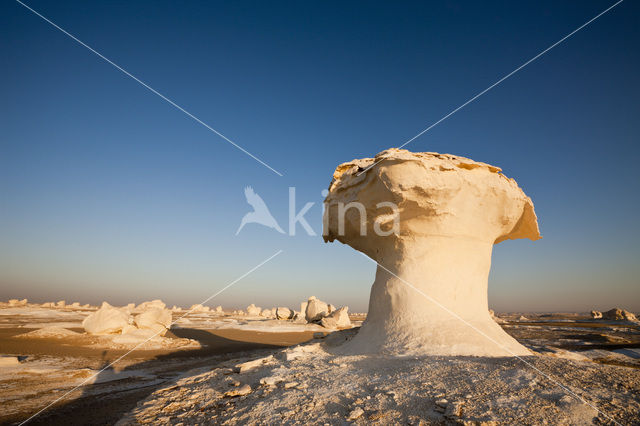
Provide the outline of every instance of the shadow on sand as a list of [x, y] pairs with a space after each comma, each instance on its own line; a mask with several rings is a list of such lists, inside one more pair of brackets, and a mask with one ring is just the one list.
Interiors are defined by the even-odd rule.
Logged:
[[[28, 422], [29, 425], [113, 425], [126, 413], [134, 408], [138, 401], [142, 400], [161, 387], [170, 385], [181, 374], [192, 369], [206, 367], [214, 368], [223, 361], [245, 355], [249, 352], [272, 350], [309, 340], [308, 333], [295, 333], [299, 336], [290, 336], [262, 339], [273, 343], [264, 343], [256, 342], [256, 333], [237, 336], [238, 332], [233, 338], [223, 337], [206, 330], [181, 328], [170, 330], [165, 337], [189, 338], [200, 342], [201, 348], [176, 351], [157, 355], [119, 369], [117, 365], [107, 368], [97, 376], [94, 383], [85, 385], [80, 396], [72, 399], [62, 401], [43, 412]], [[102, 368], [106, 367], [122, 354], [107, 356], [106, 350], [102, 355]], [[35, 413], [31, 413], [16, 421], [19, 423]], [[68, 389], [60, 389], [59, 392], [62, 396]], [[141, 356], [132, 352], [132, 358]]]

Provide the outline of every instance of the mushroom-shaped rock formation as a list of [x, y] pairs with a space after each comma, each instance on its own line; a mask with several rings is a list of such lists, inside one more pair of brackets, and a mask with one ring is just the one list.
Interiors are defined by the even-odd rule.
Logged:
[[535, 240], [541, 238], [532, 202], [513, 180], [503, 175], [500, 168], [454, 155], [431, 153], [414, 153], [404, 150], [390, 149], [380, 153], [374, 158], [356, 160], [337, 166], [326, 198], [323, 222], [325, 242], [337, 240], [363, 253], [378, 263], [375, 280], [371, 289], [368, 316], [358, 333], [349, 341], [335, 349], [344, 353], [379, 353], [398, 354], [499, 356], [530, 355], [529, 351], [506, 333], [491, 318], [488, 311], [487, 290], [493, 245], [508, 239], [528, 238]]

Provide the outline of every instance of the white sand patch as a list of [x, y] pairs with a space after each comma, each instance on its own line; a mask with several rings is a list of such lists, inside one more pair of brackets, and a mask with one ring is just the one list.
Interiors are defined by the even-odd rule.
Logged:
[[53, 309], [44, 308], [36, 307], [20, 307], [18, 308], [4, 308], [0, 309], [0, 316], [26, 316], [44, 318], [53, 318], [74, 317], [78, 316], [78, 312], [68, 311], [64, 311]]
[[81, 334], [56, 325], [54, 326], [46, 326], [33, 331], [18, 335], [17, 338], [61, 338], [76, 337], [81, 335]]
[[67, 328], [82, 328], [82, 321], [52, 321], [50, 322], [33, 322], [27, 323], [22, 326], [23, 328], [38, 329], [46, 328], [50, 327]]
[[138, 329], [127, 333], [118, 335], [112, 335], [94, 336], [98, 341], [90, 345], [96, 348], [148, 350], [175, 349], [197, 349], [201, 347], [200, 343], [195, 340], [184, 338], [169, 338], [155, 335], [153, 330]]
[[0, 356], [0, 367], [10, 367], [19, 366], [20, 364], [19, 358], [16, 356], [6, 356], [2, 355], [4, 356]]

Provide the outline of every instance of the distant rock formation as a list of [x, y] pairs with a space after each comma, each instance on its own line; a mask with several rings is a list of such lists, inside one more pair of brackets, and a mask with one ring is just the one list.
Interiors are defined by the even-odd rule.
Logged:
[[[140, 304], [137, 307], [133, 308], [137, 311], [144, 311], [148, 309], [153, 308], [165, 309], [166, 305], [163, 301], [159, 299], [157, 299], [150, 301], [146, 301]], [[127, 306], [131, 307], [132, 303]]]
[[592, 319], [601, 319], [603, 316], [602, 312], [594, 310], [593, 309], [590, 313]]
[[488, 314], [487, 287], [493, 245], [509, 239], [529, 238], [534, 241], [541, 238], [532, 201], [518, 186], [516, 182], [500, 173], [500, 168], [454, 155], [431, 153], [413, 153], [405, 150], [389, 149], [372, 158], [356, 160], [337, 166], [325, 201], [324, 238], [327, 242], [337, 240], [363, 253], [378, 263], [375, 282], [372, 286], [367, 319], [354, 337], [338, 349], [346, 353], [370, 353], [499, 356], [528, 355], [529, 351], [506, 333]]
[[87, 316], [81, 324], [87, 333], [96, 335], [121, 333], [127, 326], [132, 325], [133, 321], [129, 313], [126, 309], [113, 307], [108, 302], [103, 302], [101, 307], [96, 311]]
[[258, 307], [252, 303], [253, 304], [249, 305], [246, 309], [247, 313], [247, 315], [254, 316], [259, 316], [262, 311], [263, 310], [259, 307]]
[[[87, 333], [96, 335], [141, 333], [149, 337], [158, 336], [163, 336], [172, 323], [172, 316], [171, 311], [165, 308], [160, 308], [158, 303], [150, 303], [145, 306], [145, 310], [132, 318], [130, 306], [121, 307], [121, 308], [114, 307], [107, 302], [103, 302], [102, 306], [96, 311], [88, 315], [83, 321], [82, 325]], [[139, 311], [140, 306], [136, 309]]]
[[276, 318], [282, 320], [287, 320], [293, 318], [294, 313], [295, 312], [290, 309], [286, 307], [278, 307], [276, 310]]
[[207, 313], [211, 310], [209, 306], [204, 306], [200, 304], [193, 304], [189, 309], [190, 312], [195, 313]]
[[637, 321], [636, 316], [632, 313], [623, 309], [619, 308], [614, 308], [601, 314], [602, 318], [606, 320], [625, 321]]

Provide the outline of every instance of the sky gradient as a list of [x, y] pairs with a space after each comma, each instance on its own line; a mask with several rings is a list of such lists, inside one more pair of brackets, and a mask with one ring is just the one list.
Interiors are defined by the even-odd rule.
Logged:
[[[337, 164], [396, 147], [615, 2], [454, 2], [402, 4], [366, 2], [51, 2], [36, 0], [26, 3], [282, 173], [279, 177], [14, 1], [0, 3], [0, 124], [0, 297], [124, 304], [157, 298], [183, 306], [198, 303], [279, 250], [283, 253], [208, 303], [239, 308], [250, 304], [294, 306], [311, 295], [364, 312], [375, 270], [371, 262], [341, 243], [324, 244], [321, 237], [321, 197]], [[434, 151], [460, 155], [501, 167], [533, 199], [543, 238], [539, 241], [508, 241], [495, 246], [489, 286], [489, 304], [498, 311], [581, 311], [618, 306], [640, 312], [640, 235], [637, 220], [640, 198], [640, 4], [627, 0], [571, 38], [407, 146], [411, 151]], [[307, 202], [315, 202], [306, 217], [319, 235], [309, 237], [299, 226], [295, 238], [252, 224], [234, 236], [242, 216], [249, 211], [242, 188], [249, 185], [262, 196], [283, 228], [287, 225], [289, 187], [296, 187], [298, 210]]]

